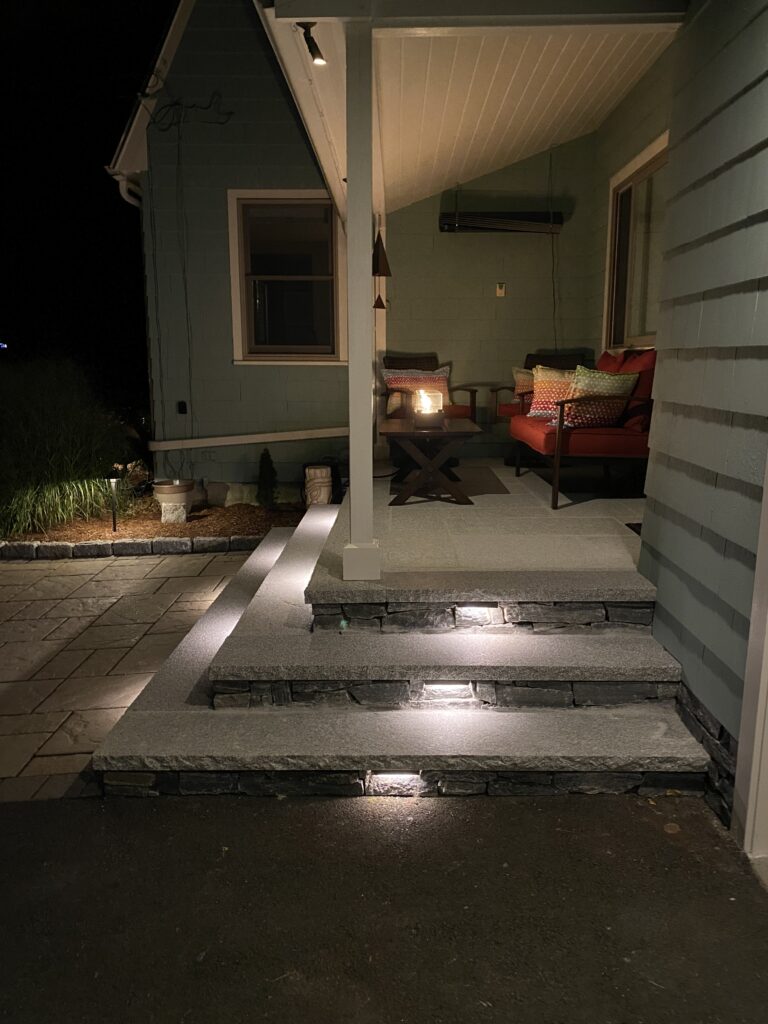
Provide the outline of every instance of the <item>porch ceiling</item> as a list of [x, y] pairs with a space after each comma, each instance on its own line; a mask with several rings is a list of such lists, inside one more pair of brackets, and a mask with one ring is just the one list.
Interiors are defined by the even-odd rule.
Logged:
[[672, 41], [677, 25], [646, 25], [406, 30], [378, 30], [375, 35], [375, 63], [386, 210], [392, 211], [595, 130]]

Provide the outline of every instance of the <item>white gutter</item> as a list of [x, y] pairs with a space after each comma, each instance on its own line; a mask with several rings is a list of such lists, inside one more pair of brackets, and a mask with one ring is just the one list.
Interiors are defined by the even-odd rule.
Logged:
[[130, 178], [126, 175], [118, 173], [113, 173], [109, 167], [106, 167], [107, 172], [117, 181], [120, 195], [126, 202], [138, 208], [141, 208], [141, 188], [139, 182]]
[[127, 124], [111, 162], [106, 168], [107, 172], [118, 181], [121, 196], [133, 205], [139, 205], [135, 196], [129, 198], [128, 185], [123, 185], [124, 179], [135, 186], [137, 175], [147, 170], [148, 160], [146, 132], [156, 105], [193, 9], [195, 0], [180, 0], [157, 60], [136, 103], [133, 114]]

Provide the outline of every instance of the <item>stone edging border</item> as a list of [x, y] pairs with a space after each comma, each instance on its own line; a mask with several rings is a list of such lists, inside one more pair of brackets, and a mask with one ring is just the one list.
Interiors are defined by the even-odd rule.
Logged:
[[15, 541], [0, 541], [0, 560], [49, 560], [109, 557], [201, 553], [223, 553], [233, 551], [253, 551], [261, 542], [264, 537], [235, 535], [230, 537], [168, 537], [119, 539], [112, 541], [61, 542]]

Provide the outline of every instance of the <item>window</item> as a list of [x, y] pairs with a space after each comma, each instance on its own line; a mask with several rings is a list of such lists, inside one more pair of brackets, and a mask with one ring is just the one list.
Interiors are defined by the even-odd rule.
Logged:
[[262, 199], [258, 193], [242, 194], [230, 193], [230, 232], [236, 235], [236, 252], [231, 245], [233, 309], [236, 361], [298, 362], [313, 361], [338, 361], [341, 357], [338, 340], [337, 247], [336, 213], [329, 197], [299, 192], [296, 196], [268, 194]]
[[611, 198], [612, 205], [606, 343], [608, 347], [651, 345], [655, 342], [660, 295], [662, 252], [661, 247], [666, 197], [666, 151], [662, 150], [612, 187]]

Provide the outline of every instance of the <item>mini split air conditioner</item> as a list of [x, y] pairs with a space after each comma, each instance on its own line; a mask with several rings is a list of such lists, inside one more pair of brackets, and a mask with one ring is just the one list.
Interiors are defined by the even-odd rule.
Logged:
[[439, 214], [439, 228], [441, 232], [458, 233], [479, 232], [560, 233], [564, 219], [562, 212], [545, 210], [518, 212], [505, 211], [477, 212], [462, 212], [456, 211]]

